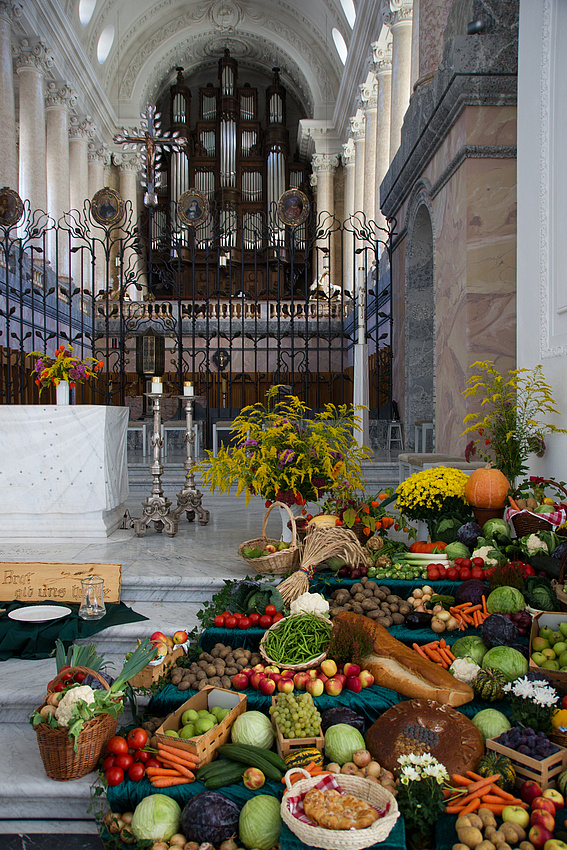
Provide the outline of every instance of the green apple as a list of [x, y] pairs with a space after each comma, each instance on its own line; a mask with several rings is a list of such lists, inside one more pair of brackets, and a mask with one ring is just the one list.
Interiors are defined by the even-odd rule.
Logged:
[[549, 641], [544, 638], [540, 636], [536, 637], [532, 642], [532, 649], [537, 652], [541, 652], [544, 649], [549, 648]]
[[547, 659], [546, 658], [541, 652], [536, 652], [532, 653], [531, 658], [538, 667], [541, 667], [543, 663], [545, 663]]
[[191, 738], [195, 736], [195, 724], [190, 723], [183, 726], [179, 732], [179, 738]]
[[501, 816], [504, 822], [516, 823], [524, 829], [528, 828], [530, 821], [530, 814], [523, 807], [510, 805], [505, 807], [502, 811]]
[[561, 840], [557, 838], [554, 838], [547, 840], [543, 846], [543, 850], [567, 850], [567, 844]]
[[189, 723], [194, 723], [198, 718], [197, 712], [193, 709], [187, 709], [182, 715], [181, 719], [181, 723], [183, 726]]

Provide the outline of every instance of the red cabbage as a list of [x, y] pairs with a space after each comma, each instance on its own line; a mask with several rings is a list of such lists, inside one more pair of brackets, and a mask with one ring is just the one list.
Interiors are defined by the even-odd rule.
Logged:
[[181, 816], [180, 827], [187, 840], [197, 842], [198, 844], [209, 843], [218, 848], [222, 842], [238, 832], [240, 809], [236, 803], [219, 793], [212, 791], [206, 791], [198, 794], [187, 802]]
[[483, 622], [481, 630], [481, 636], [484, 643], [490, 648], [496, 646], [512, 646], [517, 642], [519, 633], [517, 628], [513, 622], [505, 616], [501, 614], [492, 614]]
[[477, 605], [482, 603], [482, 596], [488, 597], [490, 593], [490, 589], [489, 585], [479, 580], [470, 580], [462, 582], [455, 594], [455, 603], [458, 605], [469, 602], [473, 605]]
[[363, 735], [365, 734], [366, 722], [364, 718], [356, 712], [346, 706], [338, 705], [328, 709], [322, 713], [321, 724], [324, 734], [329, 727], [340, 723], [350, 725], [357, 729]]

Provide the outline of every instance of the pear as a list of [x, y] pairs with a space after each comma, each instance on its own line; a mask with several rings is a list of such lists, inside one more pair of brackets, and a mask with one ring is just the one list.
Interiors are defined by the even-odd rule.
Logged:
[[563, 636], [563, 637], [567, 637], [567, 620], [566, 620], [559, 623], [559, 630]]
[[532, 642], [532, 649], [536, 652], [542, 652], [542, 650], [549, 647], [549, 641], [542, 637], [538, 635]]
[[553, 630], [548, 626], [545, 626], [539, 630], [539, 634], [538, 636], [543, 638], [548, 641], [548, 644], [551, 645], [553, 644], [554, 640], [553, 638], [554, 634]]

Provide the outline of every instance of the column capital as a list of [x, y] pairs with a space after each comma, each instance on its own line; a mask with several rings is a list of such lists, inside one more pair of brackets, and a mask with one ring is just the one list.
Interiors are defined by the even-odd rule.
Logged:
[[362, 110], [358, 110], [355, 116], [352, 116], [349, 120], [350, 129], [355, 143], [364, 139], [365, 137], [365, 117]]
[[37, 37], [28, 37], [20, 40], [19, 46], [13, 48], [15, 60], [16, 71], [33, 69], [44, 75], [52, 66], [54, 61], [53, 55], [48, 47]]
[[360, 99], [365, 110], [374, 108], [375, 110], [377, 107], [378, 93], [378, 82], [374, 73], [370, 72], [365, 82], [359, 85]]
[[49, 81], [47, 84], [47, 92], [45, 98], [45, 104], [46, 110], [57, 107], [70, 109], [69, 108], [75, 105], [77, 98], [76, 94], [68, 84], [63, 81]]
[[386, 44], [379, 42], [375, 42], [371, 45], [373, 56], [373, 71], [378, 76], [392, 71], [392, 45], [391, 41]]
[[389, 0], [390, 11], [386, 10], [384, 17], [384, 23], [391, 29], [401, 24], [411, 23], [413, 16], [413, 4], [407, 0]]
[[88, 152], [87, 154], [88, 162], [99, 163], [103, 165], [111, 165], [111, 156], [107, 143], [98, 143], [94, 141], [90, 141], [88, 145]]
[[0, 18], [9, 21], [10, 23], [14, 20], [20, 18], [22, 13], [22, 4], [16, 0], [0, 0]]
[[312, 166], [316, 174], [330, 173], [331, 175], [335, 171], [339, 164], [339, 157], [337, 154], [319, 153], [314, 153], [311, 160]]
[[82, 116], [74, 115], [70, 117], [69, 134], [69, 140], [83, 140], [88, 141], [93, 138], [96, 128], [90, 116]]
[[346, 167], [354, 165], [355, 161], [355, 146], [353, 138], [350, 136], [346, 143], [342, 144], [342, 159], [343, 163]]
[[142, 167], [142, 159], [139, 152], [131, 153], [116, 152], [112, 154], [112, 163], [122, 172], [138, 172]]

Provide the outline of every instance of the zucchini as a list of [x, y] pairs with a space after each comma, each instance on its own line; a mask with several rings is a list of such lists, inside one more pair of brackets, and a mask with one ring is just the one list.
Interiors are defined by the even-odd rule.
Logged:
[[282, 769], [278, 768], [269, 760], [264, 757], [264, 750], [251, 745], [225, 744], [218, 748], [218, 753], [237, 762], [250, 766], [256, 767], [263, 772], [265, 776], [276, 781], [280, 781], [282, 777], [283, 773]]
[[223, 771], [227, 766], [231, 766], [235, 763], [228, 759], [218, 759], [204, 765], [197, 770], [197, 778], [203, 781], [207, 776]]
[[455, 607], [455, 598], [448, 595], [444, 595], [436, 594], [431, 597], [427, 604], [427, 608], [433, 608], [435, 605], [440, 604], [447, 610], [451, 607]]
[[224, 786], [240, 782], [246, 769], [245, 765], [226, 761], [226, 768], [223, 764], [223, 770], [211, 773], [205, 778], [205, 787], [210, 790], [216, 790]]

